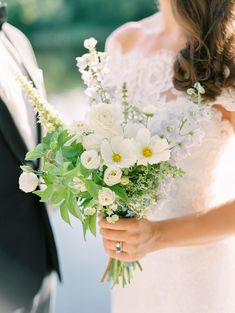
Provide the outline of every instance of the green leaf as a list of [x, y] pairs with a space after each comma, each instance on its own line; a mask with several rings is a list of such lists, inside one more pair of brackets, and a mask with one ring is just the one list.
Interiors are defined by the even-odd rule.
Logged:
[[92, 181], [91, 180], [87, 180], [85, 181], [85, 185], [87, 189], [87, 190], [91, 196], [92, 197], [98, 199], [98, 195], [99, 191], [101, 188], [102, 187], [96, 184]]
[[103, 184], [103, 178], [102, 180], [101, 175], [100, 177], [96, 171], [95, 170], [92, 174], [92, 178], [95, 183], [101, 185]]
[[60, 213], [62, 218], [67, 224], [71, 225], [70, 219], [67, 206], [67, 201], [65, 200], [60, 206]]
[[114, 191], [116, 195], [124, 201], [128, 201], [129, 199], [124, 189], [123, 188], [123, 187], [116, 185], [117, 186], [108, 187], [113, 191]]
[[92, 171], [87, 169], [80, 163], [80, 165], [78, 162], [77, 168], [78, 168], [80, 173], [85, 177], [87, 178], [88, 177], [92, 174]]
[[89, 222], [88, 218], [85, 218], [82, 224], [83, 228], [83, 232], [84, 240], [86, 240], [86, 237], [87, 231], [89, 227]]
[[34, 151], [36, 150], [30, 152], [29, 151], [26, 155], [25, 159], [26, 161], [33, 160], [40, 158], [44, 156], [44, 152]]
[[63, 190], [58, 191], [53, 193], [51, 197], [51, 202], [53, 205], [57, 205], [58, 204], [62, 201], [65, 200], [66, 196], [66, 191], [62, 189]]
[[76, 196], [75, 196], [70, 192], [67, 191], [67, 199], [66, 197], [67, 201], [68, 209], [71, 214], [77, 218], [78, 218], [82, 221], [83, 219], [82, 214], [79, 207], [78, 208], [77, 200]]
[[24, 172], [28, 173], [32, 173], [34, 170], [29, 166], [20, 166], [20, 167]]
[[62, 151], [60, 148], [60, 150], [56, 152], [56, 161], [58, 165], [63, 165], [64, 160], [63, 157]]
[[96, 237], [96, 227], [97, 215], [96, 213], [91, 216], [89, 216], [89, 228], [92, 234]]
[[53, 193], [53, 185], [49, 185], [45, 190], [41, 190], [33, 192], [33, 193], [37, 195], [42, 199], [39, 201], [46, 203], [44, 202], [48, 202], [50, 199]]

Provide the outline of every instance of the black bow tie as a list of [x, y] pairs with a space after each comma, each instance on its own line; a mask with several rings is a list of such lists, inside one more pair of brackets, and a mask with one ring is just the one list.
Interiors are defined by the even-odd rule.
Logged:
[[6, 4], [2, 4], [0, 1], [0, 31], [2, 28], [3, 23], [7, 21], [7, 6]]

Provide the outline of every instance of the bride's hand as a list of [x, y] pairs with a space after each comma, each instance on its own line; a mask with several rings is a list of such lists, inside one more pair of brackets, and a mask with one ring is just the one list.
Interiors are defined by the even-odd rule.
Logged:
[[[138, 220], [133, 218], [134, 219], [121, 219], [114, 224], [111, 224], [102, 218], [99, 223], [100, 227], [100, 232], [103, 238], [103, 242], [104, 248], [107, 254], [112, 258], [128, 262], [135, 261], [139, 260], [147, 254], [155, 250], [156, 250], [156, 242], [158, 241], [159, 235], [158, 224], [155, 222], [151, 222], [145, 219]], [[115, 246], [117, 243], [121, 243], [121, 253], [115, 253]]]

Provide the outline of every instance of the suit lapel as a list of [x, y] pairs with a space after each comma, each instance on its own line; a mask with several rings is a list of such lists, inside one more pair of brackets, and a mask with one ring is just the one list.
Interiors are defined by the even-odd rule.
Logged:
[[5, 140], [13, 154], [17, 158], [20, 163], [23, 163], [25, 155], [27, 152], [27, 148], [22, 138], [19, 133], [13, 120], [6, 106], [0, 97], [0, 130]]

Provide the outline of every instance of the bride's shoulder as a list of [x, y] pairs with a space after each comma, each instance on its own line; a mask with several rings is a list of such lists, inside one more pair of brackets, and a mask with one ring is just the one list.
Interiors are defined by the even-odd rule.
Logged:
[[160, 13], [158, 13], [148, 17], [136, 22], [130, 22], [126, 23], [118, 28], [107, 38], [106, 43], [106, 50], [109, 50], [109, 48], [118, 48], [123, 52], [121, 53], [125, 53], [132, 50], [141, 37], [148, 31], [152, 28], [156, 27], [158, 18], [160, 21]]

